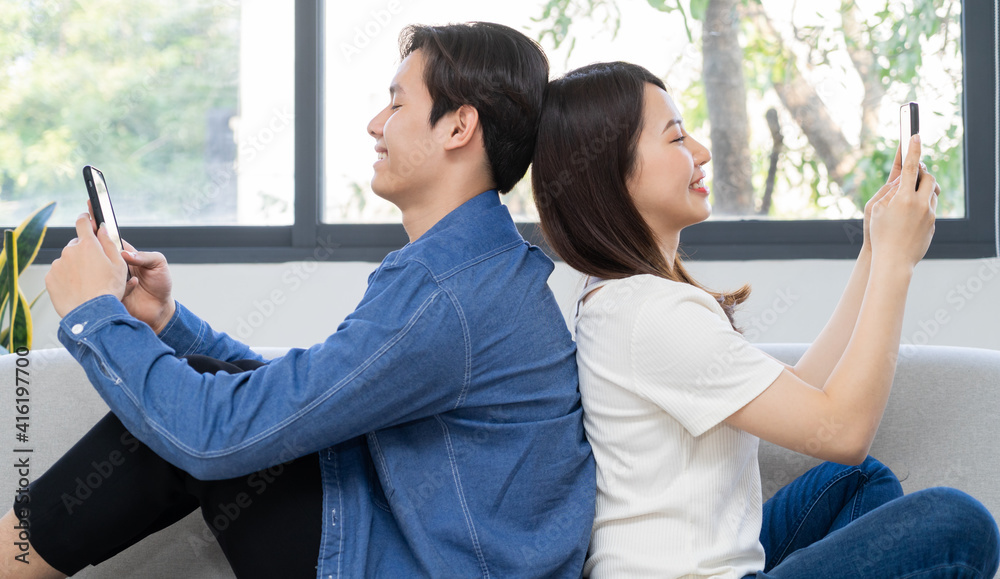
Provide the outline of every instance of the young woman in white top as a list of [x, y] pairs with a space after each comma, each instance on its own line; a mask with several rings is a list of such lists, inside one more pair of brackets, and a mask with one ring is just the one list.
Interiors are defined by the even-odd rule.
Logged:
[[[749, 344], [734, 326], [732, 309], [749, 296], [749, 286], [728, 294], [708, 291], [689, 276], [677, 256], [680, 230], [710, 217], [704, 167], [711, 153], [685, 132], [681, 116], [661, 81], [639, 66], [618, 62], [586, 66], [550, 83], [532, 168], [534, 193], [547, 241], [567, 263], [588, 276], [575, 323], [586, 430], [599, 467], [596, 515], [585, 574], [596, 577], [993, 577], [998, 563], [998, 526], [978, 501], [954, 489], [929, 489], [905, 496], [891, 471], [867, 455], [885, 407], [893, 377], [905, 299], [914, 266], [926, 252], [933, 232], [938, 189], [935, 179], [919, 165], [920, 139], [914, 139], [904, 165], [898, 155], [888, 181], [866, 205], [863, 246], [846, 290], [826, 328], [794, 367], [783, 365]], [[828, 461], [803, 475], [762, 505], [757, 453], [759, 438]]]

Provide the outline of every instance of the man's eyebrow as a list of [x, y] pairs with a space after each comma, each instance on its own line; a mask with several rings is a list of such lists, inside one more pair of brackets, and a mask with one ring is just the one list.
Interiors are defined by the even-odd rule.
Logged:
[[681, 119], [675, 118], [667, 122], [666, 125], [663, 130], [664, 133], [670, 128], [676, 124], [677, 125], [683, 125], [683, 121]]

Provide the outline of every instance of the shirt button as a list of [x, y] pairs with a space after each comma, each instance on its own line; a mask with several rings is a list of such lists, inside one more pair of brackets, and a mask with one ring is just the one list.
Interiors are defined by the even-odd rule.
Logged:
[[78, 335], [79, 334], [83, 331], [84, 327], [83, 325], [78, 323], [73, 326], [72, 326], [71, 330], [74, 335]]

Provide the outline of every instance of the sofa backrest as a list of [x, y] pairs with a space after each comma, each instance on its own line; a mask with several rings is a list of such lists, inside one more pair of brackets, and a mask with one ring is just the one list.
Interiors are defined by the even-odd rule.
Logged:
[[[953, 487], [968, 493], [982, 502], [996, 518], [1000, 519], [1000, 454], [997, 449], [1000, 433], [1000, 351], [970, 348], [931, 346], [904, 346], [900, 352], [892, 392], [870, 454], [887, 465], [896, 473], [906, 493], [937, 486]], [[819, 461], [762, 441], [759, 455], [765, 499]], [[794, 363], [806, 349], [806, 344], [761, 344], [761, 348], [785, 363]]]

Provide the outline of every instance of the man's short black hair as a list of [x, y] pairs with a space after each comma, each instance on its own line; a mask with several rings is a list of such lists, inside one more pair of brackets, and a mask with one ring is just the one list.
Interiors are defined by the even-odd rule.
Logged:
[[514, 29], [494, 23], [474, 22], [441, 26], [410, 25], [401, 32], [399, 44], [401, 59], [420, 49], [425, 59], [424, 80], [433, 102], [429, 121], [432, 127], [444, 115], [466, 104], [477, 109], [483, 132], [485, 150], [494, 182], [501, 193], [507, 193], [524, 175], [533, 155], [540, 112], [548, 79], [548, 60], [538, 44]]

